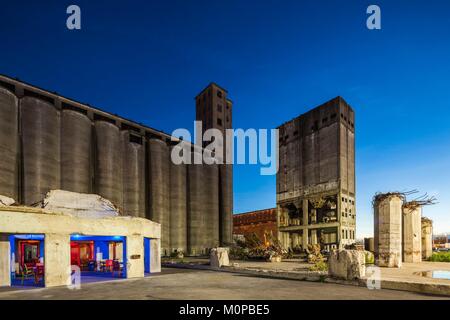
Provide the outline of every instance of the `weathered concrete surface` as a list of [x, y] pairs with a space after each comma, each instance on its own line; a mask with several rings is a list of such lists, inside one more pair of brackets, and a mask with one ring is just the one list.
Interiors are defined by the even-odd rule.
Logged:
[[118, 208], [115, 207], [112, 202], [98, 195], [92, 194], [83, 194], [61, 190], [52, 190], [46, 194], [44, 201], [44, 206], [47, 211], [58, 212], [69, 214], [76, 217], [85, 218], [97, 218], [114, 217], [119, 216]]
[[215, 248], [211, 249], [210, 254], [210, 266], [213, 268], [219, 268], [223, 266], [229, 266], [229, 258], [228, 251], [229, 253], [229, 248], [222, 248], [218, 247], [220, 248]]
[[10, 243], [7, 235], [0, 235], [0, 287], [5, 286], [10, 286], [11, 284], [11, 280], [10, 259], [11, 255], [10, 250]]
[[0, 207], [0, 233], [48, 234], [46, 233], [61, 234], [98, 235], [109, 236], [124, 236], [138, 234], [148, 238], [160, 238], [160, 224], [151, 221], [147, 219], [134, 217], [111, 217], [100, 219], [91, 219], [75, 217], [66, 214], [51, 212], [45, 210], [25, 207]]
[[70, 234], [45, 234], [44, 247], [45, 245], [45, 258], [44, 262], [45, 268], [45, 286], [47, 287], [62, 286], [71, 284], [70, 239]]
[[[186, 258], [184, 264], [165, 264], [174, 268], [181, 268], [201, 270], [211, 270], [223, 272], [228, 272], [260, 277], [266, 277], [289, 280], [322, 282], [353, 286], [367, 287], [367, 277], [372, 276], [366, 273], [366, 278], [355, 280], [345, 280], [328, 277], [328, 272], [316, 272], [308, 271], [311, 265], [294, 259], [275, 264], [266, 262], [248, 261], [231, 261], [231, 266], [218, 269], [212, 269], [207, 265], [208, 259], [190, 258]], [[420, 276], [420, 273], [426, 270], [446, 270], [450, 271], [450, 263], [439, 263], [423, 262], [421, 263], [405, 263], [402, 268], [380, 268], [381, 289], [386, 289], [408, 291], [424, 294], [443, 295], [450, 297], [450, 280], [436, 279]], [[372, 291], [380, 291], [378, 290], [369, 290]]]
[[161, 272], [161, 243], [160, 239], [151, 239], [150, 242], [150, 272], [153, 273]]
[[403, 200], [400, 196], [392, 195], [383, 198], [379, 201], [375, 203], [374, 212], [374, 225], [375, 263], [381, 267], [401, 267], [402, 261], [402, 208]]
[[422, 236], [422, 259], [425, 260], [429, 259], [432, 255], [432, 232], [433, 234], [432, 220], [429, 219], [425, 217], [422, 217], [421, 223], [422, 233], [421, 238]]
[[144, 237], [141, 235], [128, 235], [126, 238], [127, 268], [126, 277], [131, 278], [144, 277]]
[[440, 297], [402, 291], [386, 290], [369, 290], [364, 287], [348, 286], [329, 283], [298, 281], [247, 276], [229, 273], [207, 271], [172, 269], [163, 269], [163, 273], [142, 279], [122, 280], [105, 283], [97, 283], [82, 285], [80, 290], [70, 290], [64, 287], [16, 292], [0, 292], [0, 299], [17, 299], [26, 300], [45, 299], [90, 300], [94, 299], [103, 300], [122, 300], [135, 299], [158, 300], [162, 299], [203, 300], [219, 299], [234, 300], [326, 300], [330, 299], [347, 300], [412, 299], [416, 300], [429, 299], [444, 299]]
[[421, 220], [422, 210], [420, 206], [416, 207], [403, 206], [403, 246], [403, 261], [406, 262], [416, 263], [422, 261], [422, 249]]
[[365, 256], [364, 251], [354, 250], [339, 250], [337, 251], [333, 251], [328, 259], [328, 271], [330, 276], [347, 280], [360, 279], [365, 276]]
[[9, 206], [15, 203], [15, 200], [9, 197], [8, 197], [1, 195], [0, 196], [0, 206]]

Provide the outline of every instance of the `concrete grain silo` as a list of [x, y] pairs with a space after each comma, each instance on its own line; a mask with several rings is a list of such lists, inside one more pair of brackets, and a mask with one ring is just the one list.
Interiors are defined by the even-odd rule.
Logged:
[[233, 202], [233, 172], [232, 165], [220, 165], [219, 169], [220, 177], [220, 207], [219, 205], [220, 213], [220, 245], [230, 245], [232, 242], [232, 232], [233, 224], [232, 220]]
[[4, 88], [0, 87], [0, 150], [1, 154], [0, 165], [0, 194], [14, 199], [15, 201], [19, 201], [18, 192], [18, 147], [19, 143], [18, 132], [18, 99], [13, 93]]
[[25, 96], [20, 101], [21, 126], [22, 138], [23, 172], [23, 197], [21, 202], [26, 205], [31, 205], [44, 199], [47, 192], [54, 189], [60, 189], [60, 113], [54, 106], [47, 102], [33, 97]]
[[204, 174], [204, 180], [205, 196], [203, 209], [206, 227], [205, 231], [206, 237], [206, 241], [204, 245], [205, 248], [213, 248], [219, 246], [219, 176], [219, 170], [217, 164], [206, 164], [203, 166]]
[[69, 191], [83, 193], [91, 193], [91, 153], [92, 131], [92, 124], [90, 120], [86, 115], [76, 111], [70, 110], [63, 110], [61, 120], [61, 189]]
[[123, 153], [123, 209], [125, 214], [137, 217], [145, 217], [146, 202], [145, 175], [145, 146], [142, 137], [131, 134], [129, 131], [122, 131]]
[[115, 124], [105, 121], [95, 121], [95, 139], [96, 143], [95, 152], [96, 156], [95, 165], [95, 193], [109, 200], [123, 212], [123, 191], [122, 168], [122, 149], [121, 138], [119, 129]]
[[403, 237], [403, 241], [402, 245], [403, 251], [403, 262], [407, 262], [414, 263], [422, 261], [422, 226], [421, 222], [422, 214], [422, 210], [421, 206], [412, 201], [404, 204], [403, 209], [403, 223], [402, 227]]
[[422, 216], [421, 221], [421, 240], [422, 258], [423, 260], [427, 260], [432, 257], [433, 251], [433, 223], [431, 219]]
[[149, 166], [150, 184], [149, 188], [150, 210], [150, 219], [161, 224], [161, 252], [165, 255], [169, 254], [170, 244], [170, 202], [169, 195], [170, 165], [169, 163], [170, 159], [168, 145], [162, 140], [153, 138], [148, 141], [149, 147]]
[[188, 254], [194, 256], [203, 254], [206, 237], [206, 229], [204, 212], [204, 201], [206, 197], [205, 191], [204, 174], [204, 164], [191, 164], [187, 166], [188, 172], [188, 209], [187, 230], [188, 238]]
[[170, 242], [171, 252], [180, 251], [186, 253], [187, 247], [187, 184], [186, 186], [187, 179], [186, 164], [181, 164], [177, 165], [170, 161]]
[[374, 251], [376, 265], [383, 267], [401, 267], [402, 263], [402, 207], [404, 199], [400, 194], [394, 193], [388, 194], [380, 194], [375, 197], [374, 202]]

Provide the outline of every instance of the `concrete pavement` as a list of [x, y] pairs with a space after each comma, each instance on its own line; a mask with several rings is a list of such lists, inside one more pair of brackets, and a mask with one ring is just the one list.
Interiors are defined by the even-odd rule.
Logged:
[[210, 300], [208, 299], [267, 300], [275, 299], [282, 300], [298, 300], [309, 299], [313, 300], [334, 299], [342, 300], [403, 299], [444, 299], [443, 297], [433, 296], [403, 291], [387, 290], [368, 290], [368, 288], [326, 283], [288, 280], [256, 277], [252, 276], [201, 270], [163, 269], [163, 273], [142, 279], [113, 281], [105, 283], [93, 283], [82, 285], [81, 290], [71, 290], [64, 287], [32, 290], [0, 292], [0, 299], [80, 299], [99, 300], [118, 299], [122, 300], [131, 299], [193, 299]]

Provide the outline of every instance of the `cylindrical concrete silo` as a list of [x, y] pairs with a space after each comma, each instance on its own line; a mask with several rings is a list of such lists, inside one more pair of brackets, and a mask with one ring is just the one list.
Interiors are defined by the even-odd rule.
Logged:
[[60, 112], [52, 105], [42, 100], [32, 97], [25, 96], [20, 101], [23, 165], [23, 193], [22, 202], [26, 205], [31, 205], [44, 199], [47, 192], [54, 189], [60, 189]]
[[136, 141], [131, 141], [130, 131], [122, 131], [123, 151], [123, 209], [125, 214], [137, 217], [145, 217], [146, 196], [145, 193], [145, 146], [142, 139], [136, 139]]
[[413, 201], [408, 203], [404, 204], [403, 209], [403, 226], [402, 224], [403, 240], [402, 246], [403, 250], [403, 262], [417, 263], [422, 261], [422, 237], [421, 233], [422, 228], [421, 221], [422, 210], [421, 206]]
[[233, 170], [232, 165], [226, 164], [219, 166], [220, 178], [219, 188], [220, 192], [220, 245], [225, 246], [232, 244], [232, 222], [233, 200]]
[[204, 190], [204, 168], [203, 164], [191, 164], [187, 166], [188, 170], [188, 218], [187, 222], [188, 230], [188, 254], [194, 256], [203, 254], [204, 248], [206, 229], [204, 214], [204, 200], [206, 197]]
[[186, 164], [175, 164], [170, 161], [170, 242], [171, 252], [180, 251], [186, 253], [187, 247], [187, 184], [186, 186], [187, 179]]
[[85, 193], [91, 193], [91, 152], [92, 130], [92, 124], [89, 118], [85, 115], [79, 112], [70, 110], [63, 110], [61, 120], [61, 189], [74, 192]]
[[169, 149], [166, 143], [159, 139], [153, 138], [149, 140], [149, 164], [150, 186], [149, 190], [150, 208], [150, 219], [161, 224], [161, 251], [162, 255], [168, 255], [170, 248], [170, 202], [169, 195], [170, 165]]
[[374, 234], [375, 264], [381, 267], [401, 267], [402, 263], [402, 214], [403, 196], [396, 194], [381, 194], [376, 196], [374, 203]]
[[219, 176], [219, 170], [217, 164], [204, 164], [203, 168], [204, 172], [204, 179], [203, 177], [205, 193], [204, 204], [203, 208], [206, 226], [207, 226], [205, 230], [206, 236], [205, 248], [211, 248], [219, 246]]
[[422, 217], [421, 222], [421, 228], [422, 226], [421, 232], [422, 244], [421, 242], [422, 254], [422, 258], [423, 260], [427, 260], [432, 257], [433, 235], [433, 223], [431, 219], [424, 217]]
[[104, 121], [96, 121], [95, 124], [96, 149], [95, 174], [95, 193], [109, 200], [123, 212], [123, 192], [122, 169], [122, 147], [119, 128], [114, 124]]
[[14, 199], [15, 201], [19, 201], [18, 192], [18, 111], [18, 99], [13, 93], [1, 87], [0, 88], [0, 151], [1, 155], [0, 162], [0, 194]]

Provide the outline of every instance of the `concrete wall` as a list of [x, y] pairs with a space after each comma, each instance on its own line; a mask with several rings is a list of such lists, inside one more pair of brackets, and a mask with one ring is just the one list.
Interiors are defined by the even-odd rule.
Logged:
[[403, 206], [403, 262], [409, 262], [413, 263], [422, 261], [422, 251], [421, 218], [421, 214], [422, 210], [420, 206], [418, 207], [411, 207]]
[[127, 278], [133, 278], [144, 277], [144, 244], [143, 246], [144, 241], [144, 237], [141, 235], [128, 235], [126, 238], [126, 243], [127, 265], [127, 273], [126, 271]]
[[11, 284], [10, 257], [11, 257], [10, 244], [8, 237], [9, 236], [4, 235], [0, 235], [0, 287], [5, 286], [10, 286]]
[[381, 267], [401, 267], [402, 261], [402, 207], [403, 201], [401, 197], [397, 196], [389, 196], [375, 203], [374, 214], [374, 222], [375, 230], [374, 234], [375, 254], [375, 263]]
[[45, 248], [44, 264], [45, 266], [45, 286], [48, 287], [71, 285], [71, 271], [70, 248], [70, 234], [45, 234], [44, 244]]
[[161, 249], [161, 241], [158, 239], [153, 239], [151, 240], [150, 241], [150, 272], [153, 273], [157, 273], [161, 272], [161, 253], [160, 255]]

